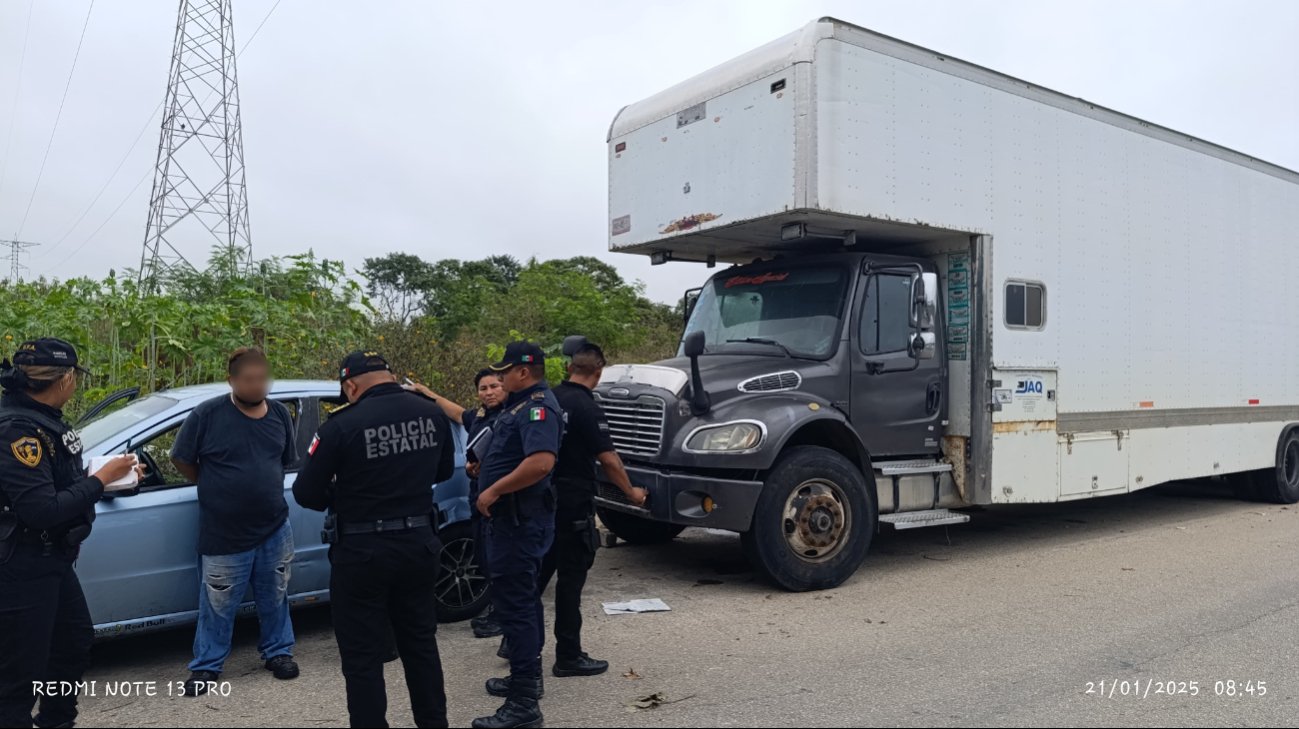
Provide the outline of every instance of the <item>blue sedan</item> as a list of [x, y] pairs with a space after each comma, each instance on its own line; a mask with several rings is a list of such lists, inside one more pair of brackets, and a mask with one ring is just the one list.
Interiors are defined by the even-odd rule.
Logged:
[[[201, 402], [230, 392], [224, 383], [162, 391], [137, 399], [138, 388], [119, 392], [104, 401], [78, 425], [87, 457], [135, 452], [147, 473], [137, 490], [105, 497], [97, 506], [93, 533], [83, 546], [77, 566], [98, 638], [113, 637], [192, 623], [197, 621], [199, 592], [197, 564], [198, 503], [196, 489], [170, 462], [169, 454], [178, 431], [189, 412]], [[296, 548], [289, 589], [291, 607], [327, 602], [330, 570], [326, 546], [319, 541], [325, 515], [299, 507], [292, 495], [293, 480], [319, 423], [343, 403], [337, 383], [322, 381], [276, 381], [270, 397], [284, 404], [294, 418], [300, 460], [289, 468], [283, 481]], [[478, 565], [469, 519], [468, 480], [461, 467], [453, 479], [435, 486], [432, 500], [447, 518], [440, 532], [443, 549], [436, 608], [442, 621], [462, 620], [480, 613], [488, 600], [487, 585]], [[464, 433], [456, 431], [457, 466], [464, 466]], [[240, 612], [254, 613], [250, 591]]]

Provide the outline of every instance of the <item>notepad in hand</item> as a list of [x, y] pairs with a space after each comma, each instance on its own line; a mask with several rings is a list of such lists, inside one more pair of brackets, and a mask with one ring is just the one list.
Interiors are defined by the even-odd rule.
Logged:
[[487, 427], [478, 433], [469, 443], [467, 447], [467, 452], [472, 453], [476, 460], [483, 461], [489, 450], [491, 445], [493, 436], [491, 427]]
[[[133, 467], [126, 475], [112, 482], [104, 484], [105, 491], [111, 491], [127, 490], [135, 487], [138, 483], [138, 473]], [[110, 461], [120, 456], [94, 456], [89, 459], [89, 465], [87, 469], [87, 474], [92, 475], [100, 470]]]

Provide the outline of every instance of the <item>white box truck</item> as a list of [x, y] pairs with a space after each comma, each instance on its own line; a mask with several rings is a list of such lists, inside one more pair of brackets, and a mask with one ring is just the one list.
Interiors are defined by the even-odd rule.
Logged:
[[651, 492], [646, 508], [632, 507], [612, 485], [601, 483], [597, 507], [606, 526], [630, 542], [664, 541], [691, 524], [739, 531], [751, 560], [776, 583], [793, 590], [831, 588], [855, 572], [880, 524], [902, 528], [964, 521], [966, 506], [1066, 501], [1125, 493], [1174, 480], [1221, 476], [1243, 496], [1288, 504], [1299, 500], [1299, 328], [1295, 278], [1299, 271], [1299, 174], [1253, 157], [831, 18], [826, 18], [618, 112], [608, 133], [610, 250], [652, 256], [656, 264], [686, 261], [734, 265], [714, 274], [691, 299], [679, 358], [651, 365], [609, 367], [597, 392], [634, 481]]

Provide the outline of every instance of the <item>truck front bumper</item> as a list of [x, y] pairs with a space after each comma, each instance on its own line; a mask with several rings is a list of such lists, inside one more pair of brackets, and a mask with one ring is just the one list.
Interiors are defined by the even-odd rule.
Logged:
[[[644, 509], [630, 504], [619, 488], [610, 482], [602, 470], [598, 471], [596, 505], [656, 521], [741, 532], [748, 532], [760, 493], [763, 486], [762, 482], [709, 478], [686, 473], [661, 471], [627, 465], [626, 470], [633, 486], [645, 489], [649, 495]], [[705, 497], [711, 498], [713, 509], [705, 513], [703, 506]]]

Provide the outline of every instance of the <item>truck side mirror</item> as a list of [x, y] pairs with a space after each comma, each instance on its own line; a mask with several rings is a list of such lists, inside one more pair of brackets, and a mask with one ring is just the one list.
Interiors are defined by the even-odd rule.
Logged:
[[931, 330], [936, 326], [938, 303], [937, 299], [938, 289], [938, 277], [936, 273], [924, 272], [912, 278], [912, 307], [910, 324], [914, 328], [926, 331]]
[[568, 337], [563, 341], [562, 350], [562, 354], [567, 357], [571, 358], [587, 344], [587, 337], [580, 335], [573, 335]]
[[683, 325], [688, 325], [698, 302], [702, 289], [700, 288], [694, 288], [686, 291], [683, 296]]
[[689, 334], [684, 338], [683, 345], [683, 354], [691, 359], [700, 356], [704, 352], [706, 341], [704, 331], [696, 331]]
[[711, 407], [711, 398], [704, 388], [697, 358], [704, 352], [706, 341], [704, 331], [696, 331], [686, 335], [683, 341], [682, 353], [690, 359], [691, 370], [690, 391], [688, 398], [692, 414], [697, 417], [708, 412]]
[[934, 358], [936, 351], [936, 340], [934, 332], [921, 332], [913, 335], [908, 345], [908, 353], [913, 359], [920, 360], [925, 360]]

